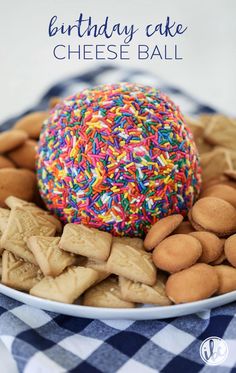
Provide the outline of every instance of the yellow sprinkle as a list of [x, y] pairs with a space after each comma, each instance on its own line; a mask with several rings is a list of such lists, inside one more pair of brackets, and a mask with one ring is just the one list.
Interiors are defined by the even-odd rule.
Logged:
[[110, 164], [105, 167], [110, 168], [114, 166], [115, 165], [111, 163], [112, 164]]
[[170, 178], [169, 174], [164, 180], [165, 183], [167, 184], [170, 179]]
[[61, 177], [65, 177], [66, 175], [64, 170], [60, 170], [62, 171], [59, 171], [58, 176]]
[[101, 180], [98, 179], [97, 178], [93, 184], [93, 186], [96, 186], [99, 182]]
[[110, 189], [114, 192], [118, 192], [120, 189], [115, 186], [114, 186]]
[[90, 175], [86, 169], [85, 172], [85, 173], [88, 178], [90, 178]]
[[132, 162], [128, 164], [124, 167], [128, 168], [134, 165], [134, 162]]
[[66, 208], [65, 207], [64, 211], [66, 214], [70, 214], [71, 210], [72, 209]]
[[117, 158], [118, 160], [122, 159], [125, 155], [125, 153], [120, 154]]
[[163, 158], [163, 154], [161, 154], [160, 157], [164, 164], [166, 164], [166, 161], [164, 157]]
[[77, 152], [76, 151], [75, 149], [72, 149], [70, 153], [70, 157], [73, 158], [75, 157]]

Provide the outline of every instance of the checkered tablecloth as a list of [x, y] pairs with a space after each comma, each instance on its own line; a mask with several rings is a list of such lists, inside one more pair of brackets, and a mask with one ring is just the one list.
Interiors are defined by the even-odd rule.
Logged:
[[[211, 372], [218, 373], [236, 372], [236, 303], [201, 313], [183, 317], [163, 320], [143, 321], [119, 320], [95, 320], [70, 317], [32, 308], [0, 294], [0, 338], [16, 362], [19, 372], [30, 373], [54, 373], [68, 372], [91, 373], [101, 372], [105, 373], [150, 373], [154, 372], [177, 373]], [[166, 84], [161, 80], [144, 72], [118, 69], [108, 66], [104, 66], [95, 70], [60, 83], [51, 88], [33, 110], [41, 110], [47, 107], [48, 99], [53, 96], [66, 96], [86, 87], [103, 83], [110, 83], [120, 81], [129, 81], [153, 85], [159, 87], [178, 103], [185, 114], [197, 115], [201, 112], [215, 112], [210, 108], [200, 103], [177, 89]], [[199, 348], [202, 341], [211, 336], [217, 336], [222, 338], [228, 343], [229, 355], [223, 365], [212, 367], [204, 364], [200, 357]], [[9, 128], [17, 118], [12, 118], [0, 126], [2, 130]], [[6, 373], [4, 366], [0, 360], [0, 373]]]

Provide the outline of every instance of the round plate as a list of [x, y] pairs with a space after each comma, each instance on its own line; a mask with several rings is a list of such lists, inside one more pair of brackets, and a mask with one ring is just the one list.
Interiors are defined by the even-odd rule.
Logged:
[[4, 285], [0, 284], [0, 293], [1, 293], [21, 302], [34, 307], [45, 310], [58, 313], [77, 317], [97, 319], [122, 319], [137, 320], [160, 319], [176, 317], [182, 316], [211, 309], [220, 306], [236, 301], [236, 291], [231, 292], [223, 295], [213, 297], [205, 300], [183, 304], [168, 306], [156, 306], [146, 305], [142, 307], [131, 309], [126, 309], [124, 308], [120, 309], [104, 308], [83, 306], [75, 304], [68, 304], [47, 300], [29, 295], [20, 291], [15, 290]]

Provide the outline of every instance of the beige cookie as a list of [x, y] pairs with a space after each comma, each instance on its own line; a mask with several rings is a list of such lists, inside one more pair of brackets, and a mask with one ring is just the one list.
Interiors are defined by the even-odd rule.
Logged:
[[[3, 232], [4, 232], [7, 226], [10, 213], [10, 210], [2, 208], [0, 208], [0, 242], [1, 242]], [[0, 255], [1, 255], [4, 249], [4, 247], [0, 244]]]
[[179, 272], [172, 274], [168, 279], [166, 285], [166, 293], [169, 298], [176, 304], [196, 301], [208, 298], [218, 291], [219, 285], [219, 281], [216, 272], [213, 267], [207, 264], [203, 263], [197, 263], [191, 267], [183, 270]]
[[16, 167], [14, 163], [9, 159], [6, 157], [2, 155], [0, 155], [0, 169], [7, 168], [14, 168]]
[[56, 301], [66, 303], [72, 303], [86, 290], [95, 283], [98, 278], [97, 272], [92, 269], [83, 267], [77, 267], [73, 266], [68, 268], [61, 274], [55, 278], [48, 276], [43, 279], [36, 285], [30, 290], [30, 294], [38, 297]]
[[70, 223], [65, 225], [61, 239], [59, 245], [63, 250], [77, 254], [93, 258], [104, 261], [108, 258], [111, 249], [112, 237], [110, 233], [99, 231], [98, 229], [90, 228], [80, 224], [74, 224]]
[[122, 276], [131, 280], [140, 282], [144, 283], [148, 285], [154, 285], [156, 281], [156, 269], [153, 263], [151, 258], [151, 254], [139, 249], [134, 248], [134, 247], [116, 242], [117, 243], [113, 243], [110, 255], [107, 262], [107, 269], [108, 271], [117, 275]]
[[15, 256], [11, 252], [4, 250], [2, 257], [2, 283], [15, 289], [26, 291], [28, 291], [42, 279], [43, 275], [38, 266], [31, 263], [25, 261]]
[[0, 133], [0, 153], [5, 153], [10, 151], [21, 145], [27, 140], [28, 136], [28, 135], [25, 131], [19, 130], [14, 129], [14, 130], [5, 131]]
[[224, 245], [224, 244], [221, 239], [218, 238], [215, 234], [208, 232], [203, 231], [199, 231], [197, 232], [193, 232], [189, 234], [197, 239], [198, 239], [201, 244], [202, 248], [202, 253], [199, 259], [198, 258], [198, 262], [209, 263], [213, 262], [215, 260], [220, 257], [223, 251]]
[[30, 170], [34, 171], [36, 167], [35, 163], [36, 161], [36, 154], [37, 142], [33, 140], [30, 139], [25, 141], [22, 145], [11, 151], [7, 154], [10, 159], [20, 168], [30, 169]]
[[117, 242], [119, 243], [123, 243], [123, 244], [131, 246], [138, 249], [144, 249], [144, 241], [140, 238], [136, 237], [130, 238], [132, 237], [113, 237], [112, 240], [113, 243]]
[[211, 179], [207, 181], [202, 183], [201, 190], [201, 192], [203, 192], [207, 189], [211, 187], [219, 184], [221, 185], [225, 185], [226, 182], [227, 184], [229, 180], [227, 176], [223, 175], [221, 175], [219, 176]]
[[0, 209], [0, 230], [2, 234], [6, 229], [8, 222], [9, 217], [10, 215], [10, 211], [9, 209], [1, 208]]
[[214, 145], [219, 145], [227, 148], [236, 149], [236, 120], [222, 115], [215, 115], [212, 119], [209, 125], [205, 127], [204, 138], [210, 143]]
[[221, 255], [214, 261], [209, 264], [214, 265], [219, 265], [223, 263], [226, 259], [226, 256], [224, 250]]
[[97, 261], [99, 260], [83, 257], [87, 260], [84, 262], [82, 262], [82, 265], [88, 268], [91, 268], [97, 271], [99, 275], [99, 276], [95, 284], [96, 284], [102, 281], [111, 275], [111, 274], [107, 269], [107, 262]]
[[208, 231], [216, 234], [217, 236], [222, 237], [228, 236], [236, 232], [236, 209], [228, 202], [223, 200], [216, 197], [205, 197], [198, 200], [194, 205], [190, 211], [188, 216], [190, 221], [194, 228], [198, 231]]
[[38, 139], [39, 136], [42, 128], [43, 122], [48, 118], [49, 114], [48, 112], [42, 112], [44, 111], [40, 112], [34, 112], [24, 116], [16, 122], [14, 128], [23, 130], [27, 133], [30, 138], [34, 139]]
[[224, 200], [228, 202], [236, 208], [236, 191], [233, 187], [226, 185], [221, 184], [217, 184], [215, 185], [210, 187], [204, 190], [201, 194], [201, 198], [206, 197], [216, 197]]
[[109, 273], [108, 269], [107, 268], [107, 262], [105, 261], [101, 261], [94, 259], [90, 258], [86, 258], [86, 262], [84, 264], [86, 267], [91, 268], [97, 271], [105, 272]]
[[227, 259], [232, 266], [235, 267], [236, 267], [236, 234], [233, 235], [226, 239], [224, 247], [225, 254]]
[[183, 234], [176, 234], [178, 235], [173, 235], [165, 239], [157, 245], [153, 252], [153, 256], [152, 256], [154, 264], [159, 268], [167, 272], [172, 273], [177, 272], [194, 264], [199, 258], [202, 254], [202, 247], [200, 242], [195, 238], [189, 235]]
[[224, 294], [236, 290], [236, 269], [230, 266], [221, 264], [214, 267], [215, 270], [218, 276], [219, 282], [219, 288], [217, 292], [217, 294]]
[[16, 197], [12, 195], [9, 195], [5, 200], [5, 205], [11, 209], [12, 209], [16, 207], [36, 207], [36, 206], [33, 202], [29, 202], [20, 198]]
[[234, 168], [233, 167], [231, 159], [230, 154], [230, 153], [227, 149], [217, 149], [201, 155], [201, 163], [202, 169], [203, 181], [206, 182], [212, 179], [219, 177], [223, 174], [225, 170]]
[[97, 271], [97, 278], [94, 284], [94, 286], [100, 283], [106, 279], [110, 276], [110, 273], [105, 272]]
[[120, 288], [118, 284], [117, 279], [109, 278], [97, 285], [86, 291], [83, 297], [83, 305], [88, 306], [96, 307], [119, 308], [132, 308], [136, 306], [133, 302], [122, 300]]
[[201, 114], [198, 116], [198, 120], [202, 123], [204, 127], [208, 125], [209, 125], [209, 124], [216, 114], [209, 114], [203, 113], [205, 114]]
[[122, 299], [135, 303], [154, 304], [162, 306], [166, 306], [171, 304], [171, 302], [167, 296], [165, 290], [165, 284], [168, 277], [158, 271], [157, 279], [156, 283], [152, 286], [147, 285], [139, 282], [134, 282], [130, 280], [120, 276], [119, 278], [119, 282]]
[[1, 241], [1, 247], [2, 247], [23, 259], [37, 265], [37, 261], [32, 253], [28, 248], [26, 243], [28, 238], [32, 236], [54, 236], [56, 231], [55, 225], [50, 222], [46, 219], [44, 215], [37, 215], [33, 212], [22, 207], [17, 207], [11, 210], [9, 218], [7, 227], [2, 236]]
[[60, 233], [62, 232], [62, 226], [61, 222], [47, 211], [40, 208], [33, 203], [32, 202], [28, 202], [19, 198], [12, 196], [10, 196], [6, 198], [5, 203], [10, 209], [12, 209], [16, 207], [20, 207], [32, 212], [37, 216], [39, 215], [43, 215], [45, 219], [46, 219], [51, 223], [55, 225], [56, 227], [57, 232]]
[[204, 127], [203, 123], [198, 119], [189, 117], [185, 117], [185, 122], [186, 120], [187, 125], [192, 133], [195, 141], [198, 139], [203, 137], [205, 125]]
[[165, 238], [169, 235], [180, 225], [183, 220], [183, 216], [179, 214], [174, 215], [168, 216], [156, 222], [151, 228], [147, 234], [147, 235], [144, 241], [144, 245], [146, 249], [147, 250], [151, 250], [156, 246]]
[[0, 257], [0, 280], [1, 282], [2, 274], [2, 257]]
[[27, 241], [27, 245], [33, 254], [35, 258], [37, 263], [45, 276], [51, 276], [55, 277], [62, 273], [65, 268], [76, 263], [76, 257], [72, 254], [66, 252], [60, 249], [59, 246], [60, 237], [53, 237], [31, 236]]
[[[230, 156], [234, 172], [236, 169], [236, 149], [232, 150], [233, 149], [228, 150], [230, 151]], [[235, 175], [234, 173], [234, 177], [232, 173], [231, 177], [233, 180], [233, 176], [235, 181]], [[227, 177], [227, 174], [226, 175]], [[228, 176], [229, 178], [229, 175]]]
[[60, 97], [54, 96], [56, 97], [51, 97], [49, 101], [49, 109], [55, 108], [54, 107], [62, 102], [62, 99]]
[[34, 191], [36, 187], [36, 177], [34, 173], [30, 170], [22, 169], [5, 168], [0, 170], [0, 207], [6, 207], [5, 200], [7, 197], [12, 195], [23, 199], [29, 201], [31, 201], [34, 195]]
[[214, 146], [208, 143], [202, 138], [197, 138], [197, 140], [195, 141], [197, 148], [198, 151], [201, 156], [212, 151], [214, 148]]
[[173, 233], [176, 234], [187, 234], [195, 231], [195, 230], [189, 221], [183, 221], [177, 228]]

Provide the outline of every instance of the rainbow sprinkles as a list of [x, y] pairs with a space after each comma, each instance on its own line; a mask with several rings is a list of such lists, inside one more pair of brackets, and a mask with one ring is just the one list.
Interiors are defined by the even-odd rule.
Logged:
[[142, 236], [147, 232], [149, 227], [159, 219], [174, 213], [185, 215], [196, 199], [200, 188], [200, 171], [198, 154], [190, 132], [178, 108], [170, 99], [155, 88], [127, 83], [121, 83], [87, 89], [66, 99], [52, 110], [49, 119], [45, 122], [40, 138], [37, 160], [37, 173], [40, 192], [48, 208], [64, 222], [77, 222], [111, 232], [115, 235]]

